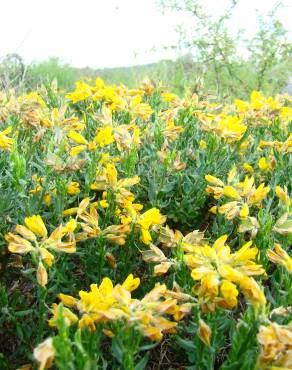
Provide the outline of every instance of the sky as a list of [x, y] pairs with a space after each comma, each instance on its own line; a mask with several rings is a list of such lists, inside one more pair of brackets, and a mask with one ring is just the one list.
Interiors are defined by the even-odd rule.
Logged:
[[[77, 67], [89, 66], [95, 68], [116, 67], [150, 63], [161, 59], [174, 58], [176, 53], [169, 47], [177, 44], [179, 38], [174, 28], [179, 24], [188, 21], [184, 14], [162, 13], [154, 0], [0, 0], [0, 58], [9, 53], [18, 53], [28, 62], [44, 60], [51, 56], [57, 56], [62, 61]], [[265, 11], [270, 10], [276, 0], [241, 0], [241, 4], [236, 11], [232, 24], [233, 29], [246, 28], [249, 35], [256, 31], [256, 21], [255, 8]], [[228, 0], [203, 0], [204, 4], [210, 12], [216, 16], [220, 14]], [[291, 29], [292, 0], [283, 0], [286, 8], [280, 12], [279, 16], [286, 27]]]

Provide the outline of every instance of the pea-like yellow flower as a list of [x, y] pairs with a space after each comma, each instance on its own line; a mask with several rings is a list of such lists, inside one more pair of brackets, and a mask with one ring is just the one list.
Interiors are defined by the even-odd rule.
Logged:
[[[261, 203], [265, 198], [270, 190], [269, 186], [265, 187], [264, 183], [260, 184], [257, 188], [254, 184], [254, 178], [246, 176], [243, 182], [238, 182], [233, 184], [236, 174], [232, 169], [228, 176], [228, 185], [226, 185], [219, 179], [210, 175], [206, 175], [205, 178], [211, 185], [207, 185], [206, 192], [212, 195], [217, 200], [224, 197], [233, 200], [215, 208], [221, 213], [225, 215], [226, 219], [231, 220], [237, 217], [245, 220], [249, 215], [251, 206], [261, 207]], [[216, 211], [213, 207], [212, 211]]]
[[291, 203], [291, 200], [288, 193], [288, 190], [286, 186], [284, 186], [284, 189], [279, 186], [276, 186], [275, 191], [277, 196], [280, 200], [282, 202], [287, 206], [289, 207]]
[[265, 370], [272, 369], [283, 369], [287, 370], [291, 368], [292, 335], [292, 327], [291, 323], [287, 325], [279, 325], [276, 323], [271, 323], [266, 326], [260, 326], [259, 332], [257, 336], [257, 339], [261, 347], [256, 368]]
[[250, 174], [252, 174], [254, 172], [253, 168], [250, 164], [246, 163], [244, 163], [243, 166], [244, 170]]
[[41, 216], [37, 215], [32, 215], [34, 216], [26, 217], [25, 219], [25, 223], [28, 228], [37, 236], [45, 238], [47, 235], [47, 230]]
[[88, 142], [84, 137], [84, 136], [80, 134], [75, 131], [71, 130], [70, 132], [69, 130], [68, 137], [77, 144], [82, 145], [87, 145], [88, 143]]
[[114, 136], [113, 135], [113, 130], [111, 126], [107, 126], [107, 127], [98, 128], [96, 131], [96, 135], [94, 139], [94, 142], [100, 146], [101, 148], [114, 142], [115, 140]]
[[47, 339], [36, 347], [33, 352], [33, 355], [39, 364], [39, 370], [43, 370], [52, 366], [55, 356], [55, 351], [52, 338], [47, 338]]
[[48, 281], [48, 275], [45, 266], [50, 267], [53, 265], [54, 259], [54, 255], [49, 250], [68, 253], [74, 253], [76, 249], [76, 245], [75, 238], [73, 233], [76, 227], [76, 221], [74, 220], [69, 221], [65, 226], [59, 225], [48, 237], [47, 229], [40, 215], [33, 215], [35, 216], [26, 217], [25, 222], [26, 226], [22, 225], [16, 225], [15, 230], [15, 234], [11, 232], [5, 235], [5, 238], [8, 243], [8, 250], [12, 253], [22, 254], [31, 253], [38, 258], [38, 266], [36, 275], [38, 283], [42, 286], [46, 286]]
[[43, 287], [47, 285], [48, 279], [47, 271], [46, 270], [42, 263], [41, 261], [37, 269], [37, 281], [39, 285], [43, 286]]
[[201, 319], [200, 319], [197, 333], [199, 337], [204, 343], [205, 345], [210, 346], [210, 342], [212, 333], [211, 328]]
[[[112, 281], [108, 277], [104, 278], [99, 286], [96, 284], [91, 284], [90, 291], [79, 291], [79, 300], [68, 295], [60, 294], [59, 298], [66, 307], [59, 308], [61, 306], [53, 303], [52, 310], [52, 316], [49, 321], [49, 325], [54, 327], [58, 316], [58, 312], [62, 312], [66, 325], [73, 325], [78, 322], [78, 326], [82, 329], [87, 328], [92, 331], [96, 331], [96, 324], [101, 324], [105, 325], [110, 322], [119, 321], [124, 321], [125, 327], [134, 325], [142, 334], [152, 340], [158, 341], [162, 339], [164, 332], [173, 332], [177, 324], [176, 322], [170, 320], [167, 316], [172, 316], [177, 320], [179, 320], [189, 313], [193, 304], [183, 303], [179, 306], [178, 302], [186, 299], [185, 295], [175, 292], [167, 290], [165, 285], [158, 284], [140, 300], [131, 298], [131, 292], [137, 289], [140, 283], [140, 279], [130, 274], [122, 284], [113, 285]], [[109, 337], [113, 337], [115, 334], [112, 330]], [[105, 326], [106, 336], [109, 329]], [[78, 311], [76, 315], [72, 310]]]
[[92, 95], [92, 92], [90, 86], [83, 82], [79, 81], [77, 82], [76, 83], [76, 87], [74, 91], [70, 93], [68, 93], [65, 97], [69, 100], [71, 100], [74, 104], [87, 99]]
[[271, 168], [271, 164], [267, 162], [266, 158], [265, 157], [261, 157], [259, 160], [258, 164], [259, 168], [262, 172], [266, 172], [270, 170]]
[[12, 129], [12, 127], [9, 127], [4, 130], [5, 131], [0, 132], [0, 147], [1, 149], [10, 151], [14, 143], [14, 139], [8, 137], [7, 135], [11, 133]]
[[130, 111], [134, 118], [138, 117], [143, 121], [147, 121], [151, 115], [153, 111], [149, 104], [145, 103], [142, 103], [142, 97], [139, 95], [138, 95], [134, 97], [133, 98], [130, 103], [129, 108]]
[[252, 242], [248, 242], [237, 251], [232, 254], [229, 246], [225, 244], [228, 235], [224, 235], [215, 241], [212, 247], [208, 245], [202, 245], [194, 246], [190, 251], [185, 253], [184, 260], [191, 270], [191, 275], [194, 280], [199, 282], [194, 288], [195, 294], [198, 295], [204, 311], [214, 310], [216, 305], [226, 308], [231, 309], [237, 305], [238, 287], [240, 288], [248, 300], [257, 308], [265, 305], [265, 300], [264, 295], [252, 276], [263, 275], [265, 272], [261, 265], [257, 265], [254, 260], [258, 253], [257, 247], [251, 247]]
[[152, 240], [152, 238], [149, 231], [152, 226], [157, 225], [162, 225], [165, 221], [166, 220], [165, 216], [161, 215], [160, 211], [156, 208], [152, 208], [145, 212], [137, 218], [136, 225], [140, 228], [141, 232], [141, 241], [145, 244], [149, 244]]
[[80, 186], [78, 182], [72, 181], [74, 182], [70, 182], [67, 186], [67, 193], [70, 195], [75, 195], [80, 193]]
[[199, 147], [201, 150], [205, 150], [207, 148], [207, 144], [206, 141], [201, 139], [199, 143]]
[[272, 261], [272, 262], [280, 265], [285, 268], [288, 272], [292, 274], [292, 259], [288, 254], [281, 246], [280, 244], [276, 243], [274, 247], [274, 250], [269, 249], [267, 252], [267, 255], [270, 261]]

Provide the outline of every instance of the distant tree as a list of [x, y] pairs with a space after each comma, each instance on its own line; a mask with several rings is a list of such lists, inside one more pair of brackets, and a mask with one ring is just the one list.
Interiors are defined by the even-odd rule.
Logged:
[[0, 60], [0, 89], [20, 88], [22, 85], [25, 77], [26, 69], [22, 57], [15, 53], [11, 53], [13, 54], [8, 54], [1, 59]]
[[62, 88], [67, 88], [72, 86], [78, 77], [78, 71], [74, 68], [68, 64], [62, 62], [59, 58], [55, 57], [51, 57], [47, 59], [47, 60], [30, 64], [27, 69], [27, 74], [26, 83], [27, 87], [33, 88], [41, 84], [51, 83], [55, 78], [58, 82], [58, 86]]
[[[251, 90], [256, 89], [262, 90], [267, 93], [279, 92], [287, 83], [292, 70], [291, 56], [292, 48], [288, 38], [288, 32], [277, 18], [277, 10], [281, 7], [280, 3], [265, 17], [258, 15], [258, 30], [254, 37], [248, 39], [244, 39], [244, 33], [241, 29], [235, 36], [231, 31], [228, 22], [233, 17], [234, 11], [239, 4], [239, 0], [231, 0], [227, 9], [217, 18], [209, 14], [199, 0], [159, 0], [159, 4], [164, 10], [181, 11], [190, 16], [193, 21], [192, 26], [186, 25], [181, 25], [178, 30], [180, 34], [180, 42], [179, 49], [191, 54], [196, 67], [193, 73], [200, 74], [206, 88], [214, 91], [220, 96], [229, 95], [246, 96]], [[241, 50], [245, 50], [244, 56]]]

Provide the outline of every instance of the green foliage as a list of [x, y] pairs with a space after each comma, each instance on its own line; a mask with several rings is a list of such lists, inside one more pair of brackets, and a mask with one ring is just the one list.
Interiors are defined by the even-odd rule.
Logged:
[[[292, 47], [289, 41], [288, 32], [277, 17], [278, 4], [267, 16], [258, 15], [258, 30], [253, 37], [245, 38], [243, 29], [233, 36], [229, 23], [240, 0], [232, 0], [229, 7], [217, 18], [207, 13], [200, 1], [178, 0], [163, 0], [159, 2], [163, 8], [187, 13], [193, 20], [192, 27], [182, 25], [179, 29], [180, 35], [180, 48], [193, 56], [193, 65], [192, 72], [200, 77], [206, 91], [211, 91], [221, 97], [228, 96], [244, 98], [248, 96], [252, 90], [261, 90], [268, 94], [275, 94], [286, 86], [291, 75], [291, 57]], [[244, 49], [246, 56], [241, 54]]]
[[53, 80], [57, 80], [60, 88], [69, 88], [73, 86], [75, 81], [78, 77], [78, 73], [76, 69], [67, 64], [62, 63], [57, 57], [52, 57], [45, 61], [33, 63], [29, 65], [27, 69], [26, 84], [27, 88], [33, 89], [42, 84], [50, 85]]
[[[117, 87], [122, 96], [112, 96], [112, 85], [99, 89], [110, 93], [98, 101], [89, 96], [74, 104], [65, 98], [65, 94], [52, 80], [50, 85], [37, 91], [39, 95], [31, 101], [29, 95], [22, 95], [17, 101], [18, 110], [14, 110], [13, 100], [3, 103], [3, 127], [12, 127], [8, 135], [14, 142], [8, 151], [1, 131], [0, 170], [0, 253], [1, 257], [0, 314], [0, 368], [9, 370], [34, 361], [33, 350], [47, 338], [52, 338], [55, 351], [55, 368], [62, 370], [79, 370], [112, 369], [135, 370], [163, 368], [184, 368], [192, 370], [233, 369], [254, 370], [259, 350], [257, 338], [260, 325], [266, 325], [270, 319], [286, 326], [291, 318], [274, 314], [272, 310], [290, 305], [292, 298], [291, 276], [284, 267], [270, 262], [266, 253], [280, 242], [283, 249], [289, 251], [292, 236], [275, 233], [274, 226], [279, 217], [291, 211], [288, 203], [281, 202], [275, 193], [276, 186], [287, 187], [291, 192], [291, 180], [286, 176], [291, 164], [289, 134], [291, 127], [290, 106], [289, 97], [278, 97], [275, 101], [255, 92], [253, 101], [240, 103], [249, 107], [243, 113], [233, 105], [210, 102], [204, 93], [186, 96], [182, 99], [164, 92], [158, 82], [151, 93], [142, 92], [140, 110], [151, 109], [145, 121], [131, 108], [138, 98]], [[17, 224], [23, 225], [26, 216], [41, 215], [50, 234], [58, 225], [65, 225], [69, 219], [63, 212], [69, 208], [76, 208], [87, 196], [99, 214], [93, 217], [102, 231], [109, 226], [124, 226], [118, 212], [127, 212], [128, 200], [142, 204], [144, 208], [133, 215], [137, 217], [155, 206], [167, 217], [167, 224], [171, 229], [180, 231], [177, 244], [165, 247], [160, 241], [159, 226], [151, 229], [152, 243], [161, 247], [165, 259], [173, 263], [164, 275], [153, 275], [157, 261], [146, 262], [141, 256], [141, 252], [149, 251], [150, 246], [142, 242], [138, 224], [132, 218], [123, 245], [115, 244], [102, 233], [78, 242], [76, 253], [65, 254], [53, 249], [54, 263], [46, 265], [49, 277], [48, 283], [41, 286], [36, 275], [40, 261], [36, 251], [25, 253], [12, 253], [6, 234], [14, 231]], [[78, 304], [57, 307], [57, 328], [48, 327], [48, 319], [52, 317], [51, 303], [58, 302], [59, 293], [71, 295], [77, 299], [80, 291], [88, 291], [90, 284], [99, 284], [106, 275], [115, 284], [121, 283], [131, 273], [140, 277], [142, 286], [130, 296], [133, 307], [159, 282], [169, 289], [176, 287], [171, 298], [183, 292], [192, 303], [192, 312], [177, 323], [175, 334], [164, 330], [160, 343], [152, 343], [137, 325], [126, 325], [125, 319], [99, 321], [97, 315], [95, 327], [84, 328], [77, 320], [87, 311], [77, 308]], [[196, 290], [198, 281], [194, 281], [186, 263], [181, 238], [194, 231], [204, 232], [205, 244], [227, 233], [231, 254], [251, 239], [259, 251], [248, 268], [261, 264], [267, 273], [256, 278], [267, 299], [266, 313], [254, 308], [253, 302], [248, 301], [238, 285], [238, 305], [232, 309], [215, 308], [204, 312]], [[270, 190], [259, 206], [250, 206], [250, 214], [259, 222], [257, 233], [239, 233], [238, 227], [242, 219], [237, 216], [229, 220], [221, 213], [212, 214], [209, 210], [214, 205], [222, 206], [226, 198], [213, 199], [206, 191], [207, 183], [205, 174], [216, 176], [225, 183], [231, 169], [236, 165], [238, 174], [237, 182], [242, 182], [246, 174], [244, 167], [245, 162], [251, 166], [255, 183], [270, 186]], [[127, 189], [117, 190], [114, 186], [106, 188], [106, 194], [92, 186], [106, 165], [101, 161], [106, 159], [117, 168], [117, 180], [123, 180], [136, 175], [140, 178], [129, 194]], [[116, 136], [111, 144], [93, 146], [97, 130], [104, 128], [104, 122], [111, 123]], [[69, 154], [76, 143], [70, 139], [77, 123], [84, 129], [85, 150], [76, 156]], [[211, 328], [210, 346], [205, 344], [198, 332], [202, 318]], [[179, 81], [183, 79], [185, 66], [173, 61], [171, 71], [179, 70], [175, 78], [177, 90], [181, 93]], [[138, 129], [140, 143], [128, 146], [129, 133], [122, 130], [133, 126]], [[80, 316], [69, 327], [63, 310], [70, 309]], [[80, 185], [80, 192], [69, 194], [68, 185], [74, 180]], [[75, 237], [83, 231], [84, 222], [77, 215]], [[260, 170], [259, 161], [263, 156], [272, 166], [266, 171]], [[65, 169], [60, 166], [81, 159], [84, 165]], [[238, 120], [246, 131], [237, 137]], [[113, 106], [112, 98], [121, 103], [121, 97], [126, 107]], [[224, 126], [226, 116], [236, 120], [230, 125]], [[207, 271], [216, 265], [215, 261], [206, 263]], [[108, 204], [104, 208], [100, 202], [104, 195]], [[41, 96], [46, 106], [38, 105], [37, 101]], [[113, 108], [112, 117], [107, 117], [109, 107]], [[42, 112], [40, 121], [32, 120]], [[123, 291], [127, 302], [130, 292]], [[158, 308], [165, 309], [162, 299]], [[44, 199], [47, 194], [51, 197], [49, 202]], [[188, 247], [198, 248], [191, 242]], [[223, 126], [218, 128], [218, 119]], [[30, 114], [27, 120], [27, 106]], [[119, 140], [121, 131], [124, 136]]]

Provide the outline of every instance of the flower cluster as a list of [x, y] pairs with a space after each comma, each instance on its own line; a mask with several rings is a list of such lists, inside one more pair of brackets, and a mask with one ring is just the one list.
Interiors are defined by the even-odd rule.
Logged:
[[194, 293], [199, 296], [203, 311], [210, 311], [214, 310], [216, 306], [231, 309], [237, 305], [239, 292], [238, 286], [246, 298], [256, 309], [264, 308], [266, 302], [264, 292], [252, 277], [262, 275], [266, 272], [262, 266], [255, 263], [255, 259], [259, 250], [255, 247], [251, 247], [252, 242], [248, 242], [237, 251], [232, 253], [230, 248], [226, 243], [227, 235], [223, 235], [215, 241], [211, 248], [208, 244], [202, 245], [196, 245], [188, 248], [185, 254], [185, 261], [191, 270], [192, 279], [199, 282], [194, 287]]
[[[4, 341], [20, 343], [21, 361], [36, 343], [29, 338], [42, 342], [45, 331], [51, 336], [35, 348], [34, 356], [42, 369], [54, 365], [60, 369], [98, 367], [133, 369], [147, 366], [148, 352], [157, 345], [148, 341], [161, 341], [161, 349], [151, 359], [168, 354], [170, 359], [180, 359], [173, 366], [213, 368], [217, 366], [250, 368], [258, 356], [255, 344], [256, 334], [261, 348], [257, 364], [259, 369], [287, 369], [291, 367], [291, 344], [290, 311], [292, 259], [290, 250], [292, 227], [290, 170], [292, 141], [292, 100], [288, 95], [266, 96], [255, 90], [246, 100], [222, 101], [199, 91], [188, 90], [183, 97], [168, 91], [161, 83], [146, 79], [136, 88], [108, 84], [100, 78], [84, 78], [70, 91], [60, 90], [55, 81], [32, 92], [17, 93], [12, 90], [0, 93], [0, 112], [1, 214], [0, 235], [4, 235], [3, 257], [0, 270], [4, 283], [0, 290], [3, 317]], [[19, 268], [23, 271], [15, 285], [11, 283]], [[29, 311], [36, 323], [33, 328], [26, 318]], [[277, 322], [270, 321], [272, 315], [285, 312]], [[49, 315], [49, 327], [44, 331], [44, 322]], [[27, 311], [27, 305], [34, 303], [33, 310]], [[30, 283], [23, 279], [31, 274]], [[29, 363], [19, 369], [30, 369]], [[15, 319], [23, 316], [23, 323]], [[177, 333], [169, 340], [169, 333]], [[127, 279], [119, 284], [121, 276]], [[238, 356], [238, 363], [231, 363]]]
[[279, 325], [273, 322], [268, 325], [260, 327], [259, 332], [257, 336], [258, 341], [261, 347], [260, 354], [258, 360], [258, 369], [268, 369], [272, 368], [277, 369], [290, 369], [292, 366], [292, 325]]
[[[131, 298], [131, 292], [137, 289], [140, 283], [140, 278], [134, 278], [131, 273], [122, 284], [113, 285], [112, 281], [108, 278], [104, 278], [99, 286], [95, 284], [91, 284], [90, 291], [79, 291], [79, 300], [69, 295], [60, 294], [59, 298], [64, 305], [62, 312], [63, 317], [67, 325], [71, 325], [77, 323], [80, 328], [87, 328], [92, 331], [96, 331], [96, 324], [108, 324], [122, 320], [128, 325], [137, 327], [142, 334], [152, 340], [161, 340], [164, 332], [173, 332], [177, 325], [176, 321], [172, 321], [164, 316], [172, 316], [174, 320], [181, 320], [191, 309], [192, 305], [188, 303], [177, 304], [180, 301], [186, 300], [186, 296], [175, 292], [169, 291], [164, 284], [158, 284], [140, 300]], [[59, 305], [53, 304], [52, 311], [53, 315], [49, 322], [49, 326], [56, 326], [56, 320], [58, 315]], [[104, 332], [111, 336], [115, 334], [108, 329]], [[79, 312], [76, 315], [72, 310]]]
[[48, 236], [48, 231], [40, 215], [33, 215], [33, 216], [25, 218], [25, 225], [16, 225], [14, 233], [9, 233], [4, 237], [8, 243], [9, 252], [21, 254], [31, 253], [37, 260], [38, 267], [37, 270], [37, 281], [41, 286], [45, 286], [48, 281], [47, 272], [45, 266], [51, 267], [54, 261], [54, 256], [50, 251], [70, 253], [74, 253], [76, 250], [76, 243], [74, 233], [76, 227], [76, 223], [73, 219], [64, 225], [61, 225], [57, 228]]

